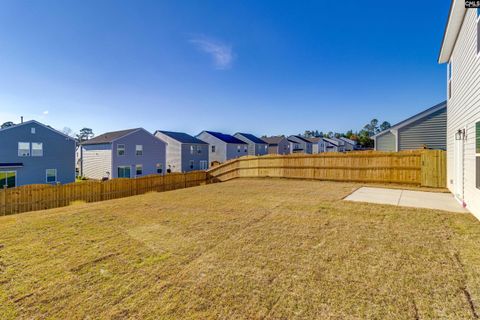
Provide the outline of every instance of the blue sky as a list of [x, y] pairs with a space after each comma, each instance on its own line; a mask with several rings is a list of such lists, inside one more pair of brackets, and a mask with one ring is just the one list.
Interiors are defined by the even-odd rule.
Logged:
[[1, 0], [0, 5], [0, 122], [11, 120], [17, 123], [21, 114], [27, 119], [36, 119], [59, 129], [69, 127], [75, 131], [83, 127], [90, 127], [97, 133], [141, 126], [151, 131], [158, 129], [175, 130], [196, 134], [205, 129], [234, 133], [240, 131], [258, 134], [294, 134], [310, 129], [341, 132], [350, 129], [359, 129], [373, 117], [394, 123], [445, 99], [445, 68], [436, 62], [451, 1], [445, 0], [433, 2], [413, 0], [393, 1], [257, 1], [253, 0], [231, 1], [51, 1], [45, 0], [31, 1]]

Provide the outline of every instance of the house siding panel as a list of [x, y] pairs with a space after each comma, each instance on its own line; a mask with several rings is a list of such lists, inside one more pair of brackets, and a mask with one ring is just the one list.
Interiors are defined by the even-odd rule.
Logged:
[[[8, 169], [0, 169], [0, 171], [17, 171], [17, 186], [32, 184], [46, 184], [46, 169], [57, 169], [57, 181], [63, 184], [70, 183], [75, 181], [75, 142], [73, 138], [68, 138], [61, 134], [51, 130], [41, 124], [33, 122], [30, 122], [0, 131], [0, 162], [23, 163], [23, 167]], [[27, 156], [29, 157], [18, 157], [18, 142], [39, 142], [43, 143], [43, 155], [39, 157]], [[31, 129], [35, 127], [35, 132], [33, 135]]]
[[91, 179], [101, 179], [105, 177], [111, 177], [112, 171], [112, 157], [111, 144], [100, 144], [96, 145], [88, 145], [82, 146], [82, 164], [83, 162], [81, 173], [84, 177]]
[[430, 149], [435, 149], [446, 150], [446, 142], [447, 112], [446, 107], [442, 109], [400, 129], [398, 133], [399, 141], [399, 151], [416, 149], [420, 149], [425, 146]]
[[459, 129], [466, 129], [466, 138], [464, 152], [464, 200], [468, 209], [472, 212], [480, 219], [480, 190], [476, 188], [476, 176], [475, 123], [480, 120], [480, 59], [477, 55], [477, 20], [476, 10], [468, 8], [451, 57], [452, 65], [452, 96], [447, 103], [448, 107], [447, 144], [447, 170], [448, 188], [454, 193], [455, 170], [454, 163], [454, 156], [455, 134]]
[[396, 138], [394, 134], [390, 132], [384, 134], [377, 137], [376, 136], [375, 145], [375, 150], [380, 151], [387, 151], [392, 152], [396, 151]]

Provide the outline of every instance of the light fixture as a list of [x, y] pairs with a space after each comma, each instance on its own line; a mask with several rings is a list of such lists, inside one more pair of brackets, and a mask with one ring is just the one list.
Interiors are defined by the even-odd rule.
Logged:
[[458, 140], [465, 140], [466, 132], [465, 134], [465, 129], [460, 129], [456, 132], [455, 137], [455, 139]]

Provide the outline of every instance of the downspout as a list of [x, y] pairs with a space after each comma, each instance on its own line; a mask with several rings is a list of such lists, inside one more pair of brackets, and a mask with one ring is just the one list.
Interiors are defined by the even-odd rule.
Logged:
[[398, 138], [399, 140], [398, 134], [398, 130], [394, 129], [393, 128], [390, 132], [395, 136], [395, 152], [399, 152], [399, 143]]

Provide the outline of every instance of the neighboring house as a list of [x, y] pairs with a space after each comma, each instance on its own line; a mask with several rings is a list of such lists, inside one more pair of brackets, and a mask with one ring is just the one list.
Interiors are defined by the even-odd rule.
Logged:
[[320, 137], [315, 137], [311, 138], [307, 138], [312, 144], [312, 153], [315, 154], [321, 153], [325, 152], [325, 144], [324, 140]]
[[9, 127], [0, 130], [0, 187], [14, 187], [31, 184], [43, 184], [70, 183], [75, 181], [75, 140], [68, 136], [48, 126], [34, 120]]
[[215, 162], [222, 163], [228, 160], [236, 158], [243, 156], [248, 155], [248, 144], [230, 135], [217, 132], [209, 131], [203, 131], [196, 137], [199, 139], [209, 144], [209, 160], [211, 164]]
[[81, 144], [81, 163], [80, 174], [87, 178], [93, 179], [116, 178], [133, 178], [153, 174], [164, 174], [166, 163], [166, 144], [143, 128], [131, 129], [106, 133], [86, 141]]
[[357, 141], [352, 140], [345, 137], [338, 138], [344, 142], [345, 150], [345, 151], [349, 151], [358, 150], [358, 146]]
[[476, 9], [465, 9], [465, 1], [452, 1], [451, 8], [438, 61], [442, 63], [447, 63], [447, 128], [446, 132], [447, 148], [447, 181], [448, 187], [460, 202], [464, 204], [480, 220], [480, 102], [478, 98], [480, 90], [480, 79], [478, 75], [480, 71], [480, 12]]
[[301, 153], [312, 154], [312, 143], [308, 140], [298, 135], [292, 135], [288, 137], [288, 141], [290, 142], [290, 146], [292, 153]]
[[375, 146], [375, 150], [380, 151], [399, 151], [419, 149], [425, 149], [423, 148], [446, 150], [447, 118], [447, 106], [446, 102], [442, 102], [387, 129], [373, 136]]
[[325, 146], [324, 152], [344, 152], [345, 150], [345, 146], [341, 142], [336, 139], [328, 138], [323, 138], [324, 142], [324, 148]]
[[233, 136], [244, 142], [248, 144], [248, 155], [257, 156], [259, 156], [264, 155], [268, 153], [268, 145], [266, 142], [259, 138], [251, 134], [245, 133], [237, 133]]
[[185, 133], [157, 130], [154, 135], [166, 143], [166, 168], [172, 172], [185, 172], [197, 170], [206, 170], [209, 166], [209, 156], [208, 143], [189, 135]]
[[284, 155], [290, 153], [290, 144], [287, 138], [283, 136], [274, 136], [270, 137], [266, 137], [261, 139], [266, 142], [268, 146], [268, 154], [280, 154]]

